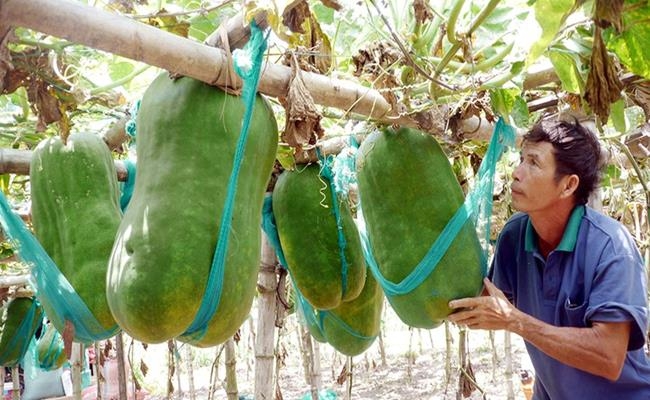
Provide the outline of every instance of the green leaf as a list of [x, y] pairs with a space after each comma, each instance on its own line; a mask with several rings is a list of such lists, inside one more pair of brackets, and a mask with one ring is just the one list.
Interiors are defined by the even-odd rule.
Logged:
[[630, 1], [630, 3], [646, 3], [642, 6], [638, 5], [634, 7], [626, 6], [626, 11], [624, 14], [624, 23], [625, 29], [620, 35], [609, 40], [608, 47], [611, 50], [618, 56], [622, 63], [634, 73], [650, 79], [650, 46], [647, 45], [650, 43], [650, 6], [647, 1]]
[[527, 102], [521, 95], [517, 95], [515, 99], [511, 113], [512, 118], [513, 122], [516, 126], [524, 128], [529, 126], [530, 122], [530, 115]]
[[527, 60], [527, 64], [530, 65], [542, 54], [553, 40], [563, 24], [566, 18], [572, 11], [574, 4], [574, 0], [537, 0], [534, 5], [535, 17], [542, 30], [541, 36], [531, 48]]
[[571, 53], [558, 49], [551, 49], [549, 52], [549, 58], [562, 84], [563, 89], [571, 93], [580, 94], [583, 92], [584, 82], [577, 65], [578, 61], [573, 53]]
[[121, 79], [127, 76], [132, 73], [135, 67], [133, 63], [124, 61], [119, 61], [121, 62], [117, 62], [109, 64], [109, 75], [112, 81], [116, 81]]
[[622, 174], [620, 169], [616, 165], [612, 164], [608, 164], [605, 168], [603, 172], [601, 185], [604, 187], [612, 187], [614, 182], [620, 179]]
[[515, 106], [516, 99], [520, 93], [520, 89], [516, 88], [511, 89], [496, 89], [490, 90], [490, 96], [491, 106], [495, 113], [504, 117], [509, 116], [513, 110]]
[[625, 102], [622, 98], [611, 105], [610, 110], [609, 120], [616, 130], [621, 133], [625, 133], [627, 130], [625, 114]]

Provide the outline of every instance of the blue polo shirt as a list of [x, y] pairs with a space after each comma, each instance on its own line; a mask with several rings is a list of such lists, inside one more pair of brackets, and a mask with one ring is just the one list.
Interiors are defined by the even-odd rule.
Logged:
[[499, 237], [490, 273], [492, 281], [499, 287], [518, 309], [547, 323], [558, 326], [589, 327], [593, 321], [608, 322], [632, 321], [632, 325], [627, 355], [621, 376], [616, 382], [567, 366], [550, 357], [529, 343], [525, 343], [536, 373], [534, 399], [571, 400], [592, 399], [623, 400], [650, 399], [650, 362], [643, 352], [648, 321], [646, 277], [641, 256], [631, 236], [625, 227], [615, 220], [585, 206], [577, 206], [572, 213], [560, 244], [544, 259], [537, 246], [537, 235], [527, 215], [518, 212], [507, 222]]

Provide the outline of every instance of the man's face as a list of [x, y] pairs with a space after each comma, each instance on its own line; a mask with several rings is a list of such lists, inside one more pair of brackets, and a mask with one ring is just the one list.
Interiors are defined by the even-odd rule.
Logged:
[[556, 164], [552, 145], [547, 142], [524, 142], [522, 149], [520, 163], [513, 172], [513, 181], [511, 186], [512, 198], [512, 205], [516, 210], [528, 213], [539, 211], [552, 211], [563, 189], [565, 177], [556, 182], [555, 176], [556, 170]]

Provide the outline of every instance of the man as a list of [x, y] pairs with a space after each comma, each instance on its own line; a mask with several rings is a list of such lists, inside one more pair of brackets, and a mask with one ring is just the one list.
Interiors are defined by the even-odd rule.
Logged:
[[473, 329], [504, 329], [520, 335], [525, 341], [536, 375], [533, 398], [537, 400], [588, 399], [624, 400], [650, 399], [650, 366], [644, 348], [648, 319], [646, 276], [642, 259], [629, 232], [620, 223], [586, 206], [587, 200], [599, 182], [600, 148], [597, 137], [577, 122], [542, 120], [524, 136], [520, 163], [512, 174], [512, 205], [518, 212], [506, 224], [498, 239], [490, 273], [491, 280], [485, 279], [484, 296], [454, 300], [448, 305], [457, 311], [449, 316], [449, 320]]

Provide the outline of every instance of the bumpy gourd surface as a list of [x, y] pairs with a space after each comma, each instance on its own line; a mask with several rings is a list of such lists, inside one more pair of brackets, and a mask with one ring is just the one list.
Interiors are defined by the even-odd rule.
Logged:
[[[362, 144], [358, 152], [357, 165], [359, 192], [368, 235], [376, 261], [385, 278], [396, 283], [404, 279], [423, 258], [447, 223], [464, 200], [463, 193], [446, 156], [437, 142], [431, 136], [412, 129], [402, 128], [397, 131], [386, 129], [372, 133]], [[446, 303], [451, 299], [477, 295], [481, 288], [482, 278], [480, 259], [481, 250], [474, 227], [469, 221], [462, 229], [431, 275], [417, 288], [408, 294], [389, 297], [392, 307], [404, 323], [413, 327], [430, 328], [437, 326], [451, 312]]]
[[320, 309], [331, 309], [357, 297], [363, 288], [366, 269], [358, 232], [347, 203], [337, 198], [345, 243], [344, 252], [347, 265], [346, 287], [344, 292], [342, 265], [336, 220], [333, 209], [331, 190], [328, 182], [319, 176], [319, 164], [314, 164], [307, 166], [299, 166], [293, 171], [284, 171], [276, 183], [273, 194], [273, 209], [276, 225], [282, 248], [292, 278], [303, 295], [313, 307]]
[[[59, 136], [46, 139], [39, 144], [34, 151], [30, 167], [32, 206], [32, 220], [36, 237], [51, 258], [104, 329], [109, 330], [116, 324], [108, 306], [105, 293], [108, 262], [116, 233], [122, 214], [119, 205], [119, 191], [114, 161], [106, 144], [96, 135], [89, 133], [76, 133], [69, 136], [65, 145]], [[47, 315], [58, 330], [63, 333], [65, 322], [59, 319], [46, 298], [42, 296], [41, 301]]]
[[[191, 78], [170, 79], [164, 73], [154, 81], [144, 94], [137, 119], [137, 140], [138, 162], [133, 196], [120, 225], [109, 268], [107, 295], [110, 306], [119, 324], [129, 335], [143, 342], [159, 343], [182, 334], [193, 320], [204, 294], [215, 248], [237, 141], [244, 112], [243, 100]], [[220, 304], [203, 338], [196, 346], [209, 346], [223, 342], [235, 332], [248, 315], [255, 293], [261, 246], [260, 228], [263, 198], [276, 154], [277, 142], [277, 125], [270, 106], [258, 95], [241, 168], [235, 201]]]

